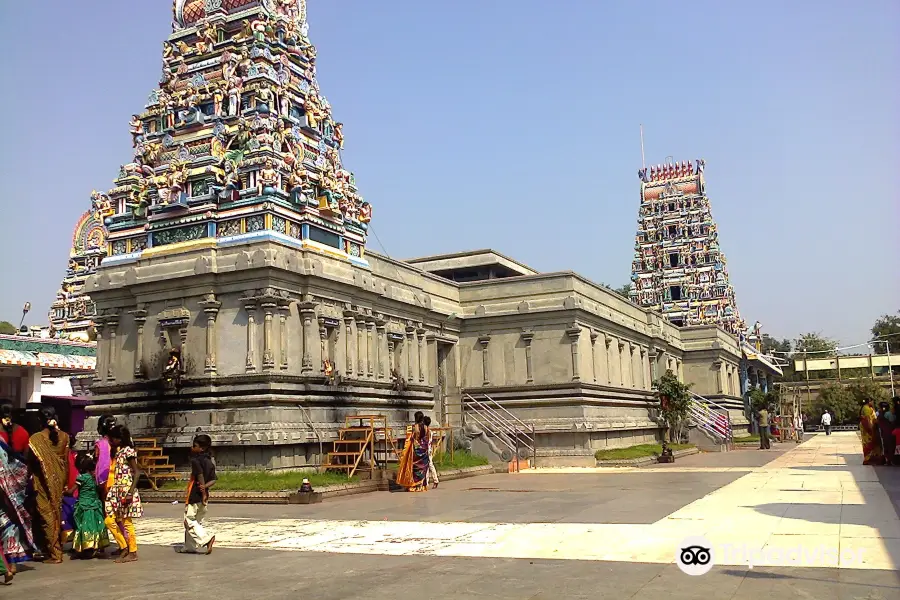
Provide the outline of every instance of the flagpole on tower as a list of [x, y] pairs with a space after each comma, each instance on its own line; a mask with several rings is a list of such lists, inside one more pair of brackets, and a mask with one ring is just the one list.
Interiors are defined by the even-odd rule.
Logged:
[[644, 143], [643, 136], [643, 127], [641, 123], [640, 126], [640, 131], [641, 149], [642, 165], [642, 169], [646, 168], [645, 167]]

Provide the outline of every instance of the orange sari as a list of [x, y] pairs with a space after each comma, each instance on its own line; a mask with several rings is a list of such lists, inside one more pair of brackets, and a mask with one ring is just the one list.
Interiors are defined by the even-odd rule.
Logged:
[[418, 492], [426, 491], [426, 481], [428, 470], [428, 443], [429, 433], [427, 427], [414, 425], [407, 437], [399, 462], [396, 480], [397, 484], [408, 489], [409, 491]]

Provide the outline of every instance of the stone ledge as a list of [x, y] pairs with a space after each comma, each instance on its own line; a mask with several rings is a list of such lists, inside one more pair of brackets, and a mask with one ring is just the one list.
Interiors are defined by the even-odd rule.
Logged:
[[[632, 459], [604, 460], [596, 460], [596, 466], [601, 467], [626, 467], [641, 466], [657, 462], [657, 455]], [[673, 451], [673, 454], [676, 459], [685, 456], [697, 454], [701, 451], [697, 448], [689, 448]]]
[[[274, 492], [250, 491], [211, 491], [211, 502], [219, 504], [301, 504], [298, 492], [286, 490]], [[389, 479], [371, 480], [320, 487], [315, 490], [323, 500], [345, 496], [380, 491], [389, 491]], [[506, 469], [500, 469], [491, 465], [473, 467], [439, 472], [439, 478], [441, 482], [496, 473], [507, 473]], [[160, 491], [141, 490], [140, 495], [144, 503], [183, 503], [185, 498], [185, 490]]]

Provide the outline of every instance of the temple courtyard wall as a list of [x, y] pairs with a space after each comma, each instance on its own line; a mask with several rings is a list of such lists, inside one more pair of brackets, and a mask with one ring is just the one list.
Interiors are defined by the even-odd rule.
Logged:
[[[316, 465], [349, 414], [383, 414], [400, 434], [417, 409], [433, 416], [436, 422], [460, 428], [464, 421], [463, 398], [488, 396], [535, 427], [540, 464], [592, 464], [595, 450], [655, 440], [661, 436], [650, 384], [668, 368], [694, 383], [698, 393], [715, 389], [727, 401], [731, 389], [717, 383], [740, 359], [740, 351], [725, 332], [709, 326], [679, 330], [658, 314], [637, 307], [616, 294], [573, 273], [534, 274], [458, 284], [409, 264], [370, 253], [363, 262], [334, 251], [264, 235], [242, 244], [229, 245], [210, 239], [108, 258], [86, 286], [97, 306], [98, 358], [87, 432], [101, 413], [117, 414], [137, 436], [155, 436], [178, 459], [198, 429], [212, 435], [221, 467], [285, 469]], [[172, 348], [180, 348], [185, 373], [178, 390], [165, 388], [161, 374]]]

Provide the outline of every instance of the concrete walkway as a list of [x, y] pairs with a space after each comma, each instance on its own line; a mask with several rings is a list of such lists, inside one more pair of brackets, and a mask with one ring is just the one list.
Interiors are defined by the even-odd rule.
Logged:
[[[860, 443], [854, 433], [837, 433], [831, 436], [817, 435], [759, 468], [662, 465], [652, 468], [622, 469], [539, 470], [519, 476], [522, 481], [563, 473], [609, 474], [664, 472], [668, 474], [739, 471], [749, 473], [652, 523], [604, 523], [601, 514], [591, 522], [476, 522], [428, 520], [366, 520], [217, 518], [209, 521], [217, 535], [217, 547], [370, 555], [540, 559], [655, 563], [672, 563], [685, 538], [703, 536], [713, 545], [715, 565], [825, 567], [829, 568], [893, 570], [900, 568], [900, 520], [873, 467], [860, 466]], [[141, 544], [174, 545], [182, 542], [182, 529], [172, 518], [144, 518], [138, 523]], [[419, 502], [431, 494], [402, 495], [404, 501]], [[665, 488], [655, 491], [660, 497], [668, 494]]]

